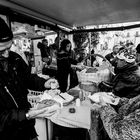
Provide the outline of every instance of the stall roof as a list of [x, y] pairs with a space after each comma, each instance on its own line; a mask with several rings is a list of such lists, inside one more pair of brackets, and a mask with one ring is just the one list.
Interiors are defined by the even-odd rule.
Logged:
[[17, 11], [37, 18], [43, 20], [52, 24], [60, 25], [71, 29], [76, 26], [95, 25], [107, 24], [120, 23], [138, 21], [140, 21], [140, 0], [1, 0], [0, 3], [2, 5], [8, 6]]

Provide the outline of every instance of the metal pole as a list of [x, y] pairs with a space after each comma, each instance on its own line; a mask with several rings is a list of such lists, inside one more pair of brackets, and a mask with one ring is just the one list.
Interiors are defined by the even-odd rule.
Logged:
[[89, 46], [89, 51], [90, 59], [89, 57], [90, 61], [90, 67], [91, 65], [91, 32], [88, 33]]

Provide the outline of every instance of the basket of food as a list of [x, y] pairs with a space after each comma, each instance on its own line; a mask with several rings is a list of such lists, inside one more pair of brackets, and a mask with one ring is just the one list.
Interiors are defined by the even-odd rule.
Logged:
[[[79, 83], [80, 88], [85, 90], [88, 91], [95, 92], [99, 91], [98, 87], [99, 86], [97, 85], [103, 81], [110, 81], [111, 77], [112, 77], [113, 71], [112, 65], [108, 61], [106, 58], [99, 54], [94, 54], [87, 56], [83, 61], [83, 63], [84, 65], [82, 70], [81, 71], [77, 71], [77, 75]], [[102, 58], [102, 64], [98, 66], [86, 66], [86, 60], [90, 58], [91, 56], [98, 57]]]
[[93, 92], [94, 93], [99, 91], [98, 86], [96, 83], [90, 82], [84, 82], [82, 83], [83, 82], [79, 83], [80, 90], [81, 89], [82, 89], [86, 91]]

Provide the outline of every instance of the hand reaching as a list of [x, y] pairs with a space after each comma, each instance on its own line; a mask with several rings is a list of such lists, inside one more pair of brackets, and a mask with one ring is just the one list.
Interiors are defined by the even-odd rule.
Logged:
[[45, 108], [41, 109], [31, 109], [28, 111], [29, 119], [31, 119], [35, 118], [39, 115], [44, 113], [48, 111], [48, 108]]
[[93, 110], [98, 112], [101, 107], [101, 105], [97, 103], [94, 103], [91, 108]]
[[102, 96], [100, 94], [99, 99], [99, 104], [102, 106], [107, 106], [107, 104], [104, 100]]
[[57, 89], [59, 86], [58, 81], [56, 79], [52, 78], [51, 78], [46, 81], [44, 86], [46, 87], [44, 88], [51, 88], [51, 87], [52, 82], [54, 86], [55, 85]]
[[41, 114], [39, 114], [34, 118], [48, 118], [52, 116], [52, 115], [56, 113], [56, 110], [52, 110], [54, 111], [47, 111]]
[[100, 94], [99, 99], [99, 103], [95, 103], [92, 105], [92, 109], [98, 112], [102, 106], [107, 106], [107, 102], [106, 104], [105, 101], [104, 101], [102, 96]]
[[57, 105], [55, 105], [51, 107], [45, 107], [41, 109], [33, 108], [32, 108], [28, 111], [29, 117], [29, 119], [36, 118], [48, 118], [52, 116], [52, 115], [56, 113], [59, 108], [59, 107], [58, 103]]

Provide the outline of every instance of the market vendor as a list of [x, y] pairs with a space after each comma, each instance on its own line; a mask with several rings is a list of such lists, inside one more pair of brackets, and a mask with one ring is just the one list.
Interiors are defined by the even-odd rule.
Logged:
[[41, 114], [45, 112], [47, 113], [46, 107], [45, 109], [36, 110], [31, 109], [30, 110], [31, 106], [27, 99], [28, 89], [42, 91], [46, 89], [47, 88], [49, 88], [50, 84], [54, 79], [51, 79], [47, 81], [45, 79], [41, 78], [34, 74], [30, 74], [30, 69], [29, 67], [22, 58], [21, 56], [14, 52], [10, 51], [10, 48], [12, 44], [13, 34], [11, 30], [10, 30], [8, 26], [2, 18], [0, 18], [0, 139], [3, 140], [11, 140], [9, 139], [18, 140], [36, 140], [37, 138], [37, 134], [34, 127], [35, 123], [35, 122], [34, 118], [43, 116]]
[[139, 95], [140, 89], [140, 69], [138, 65], [135, 60], [136, 60], [136, 55], [132, 51], [127, 49], [124, 49], [120, 51], [117, 56], [118, 60], [117, 61], [117, 65], [116, 69], [117, 73], [112, 82], [113, 84], [113, 90], [114, 94], [120, 97], [124, 97], [131, 98], [136, 96]]
[[[129, 49], [122, 49], [117, 55], [117, 56], [116, 74], [112, 80], [109, 84], [107, 82], [107, 86], [108, 85], [112, 88], [112, 92], [116, 95], [120, 97], [123, 97], [132, 98], [138, 95], [139, 95], [140, 89], [140, 68], [136, 62], [136, 55], [133, 50]], [[106, 84], [105, 82], [104, 86]], [[100, 86], [101, 88], [101, 83]], [[104, 88], [105, 90], [105, 87]]]

